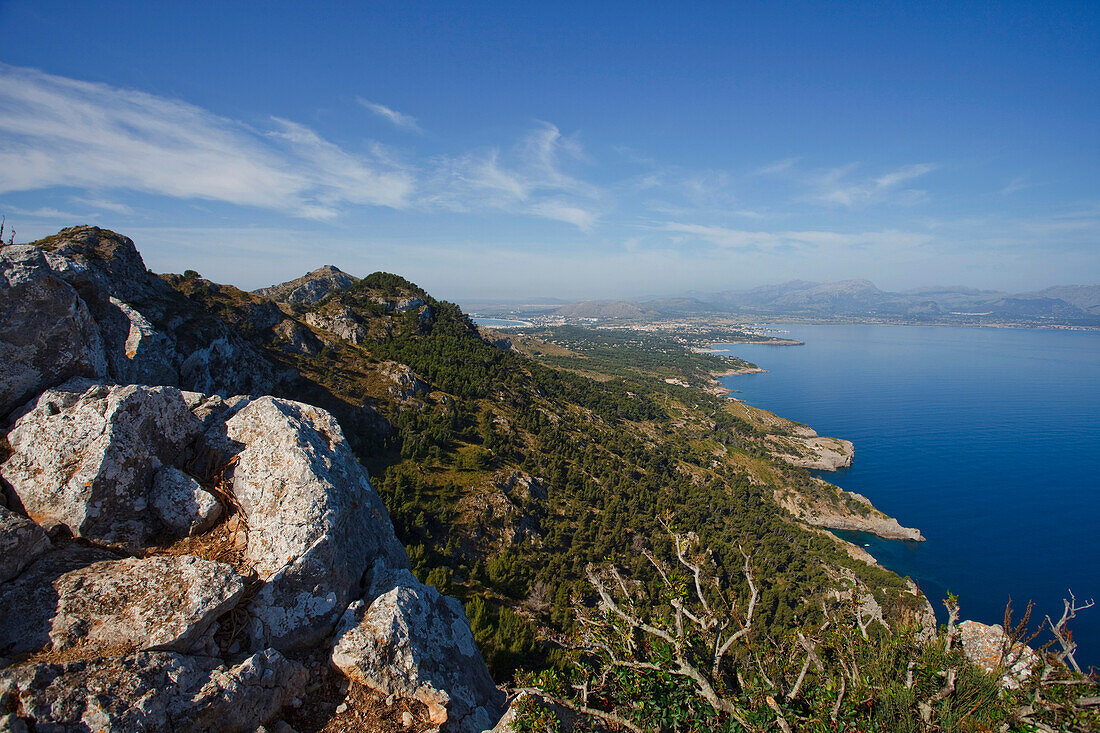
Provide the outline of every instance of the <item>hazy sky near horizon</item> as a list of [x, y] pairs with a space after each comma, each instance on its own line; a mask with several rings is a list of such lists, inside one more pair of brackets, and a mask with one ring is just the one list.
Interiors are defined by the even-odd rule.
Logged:
[[198, 270], [206, 277], [251, 289], [291, 278], [328, 262], [359, 276], [378, 269], [398, 272], [445, 299], [626, 297], [738, 288], [789, 280], [870, 279], [886, 290], [952, 283], [1017, 291], [1100, 280], [1100, 3], [998, 3], [512, 3], [70, 2], [3, 0], [0, 9], [0, 209], [24, 242], [76, 223], [98, 224], [131, 235], [154, 271]]

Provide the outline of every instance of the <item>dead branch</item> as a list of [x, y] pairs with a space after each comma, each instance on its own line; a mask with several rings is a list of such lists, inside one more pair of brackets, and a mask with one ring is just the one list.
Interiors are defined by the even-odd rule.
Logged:
[[774, 697], [770, 696], [765, 697], [767, 703], [775, 713], [777, 717], [777, 722], [783, 732], [784, 733], [792, 733], [791, 729]]
[[1064, 599], [1065, 610], [1059, 622], [1055, 624], [1048, 615], [1045, 619], [1063, 650], [1055, 654], [1056, 658], [1065, 665], [1067, 659], [1073, 669], [1079, 674], [1084, 674], [1074, 657], [1077, 645], [1073, 639], [1072, 634], [1066, 627], [1067, 623], [1076, 617], [1076, 612], [1094, 607], [1095, 601], [1091, 599], [1081, 605], [1077, 605], [1076, 596], [1069, 590], [1070, 599]]
[[838, 695], [831, 712], [831, 717], [834, 721], [838, 718], [839, 712], [846, 690], [846, 681], [843, 675], [840, 678], [840, 689]]
[[949, 593], [947, 598], [943, 602], [948, 612], [948, 621], [945, 642], [945, 653], [949, 653], [956, 633], [956, 625], [958, 621], [960, 611], [957, 598], [953, 595]]

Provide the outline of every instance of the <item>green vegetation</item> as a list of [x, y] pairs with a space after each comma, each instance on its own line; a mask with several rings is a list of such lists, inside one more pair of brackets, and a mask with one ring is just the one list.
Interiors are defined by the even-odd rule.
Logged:
[[[1006, 630], [993, 670], [987, 673], [966, 659], [953, 623], [958, 614], [957, 598], [948, 597], [949, 625], [932, 632], [919, 631], [911, 625], [890, 626], [856, 584], [842, 584], [843, 591], [821, 602], [822, 620], [801, 624], [778, 634], [757, 624], [758, 594], [769, 582], [749, 555], [744, 554], [744, 578], [750, 590], [740, 595], [729, 593], [714, 573], [713, 554], [692, 534], [671, 534], [677, 548], [671, 557], [645, 553], [663, 581], [660, 597], [648, 599], [634, 578], [613, 565], [589, 566], [586, 575], [602, 600], [598, 607], [580, 607], [581, 625], [573, 644], [587, 652], [565, 673], [553, 670], [526, 676], [523, 683], [543, 689], [549, 698], [574, 708], [593, 705], [638, 731], [811, 731], [882, 732], [1050, 730], [1095, 730], [1100, 728], [1100, 709], [1088, 695], [1096, 693], [1096, 684], [1050, 658], [1031, 664], [1030, 675], [1021, 681], [1015, 668], [1032, 636], [1027, 631], [1031, 608], [1017, 624], [1006, 609]], [[531, 705], [520, 712], [526, 730], [553, 730], [549, 710]]]
[[[699, 390], [664, 384], [664, 373], [700, 379], [729, 361], [686, 351], [663, 336], [563, 330], [589, 371], [599, 370], [599, 380], [489, 345], [456, 305], [436, 300], [396, 275], [376, 273], [306, 309], [321, 314], [348, 314], [373, 336], [357, 345], [317, 332], [327, 343], [318, 355], [289, 354], [270, 338], [265, 344], [272, 360], [303, 375], [292, 397], [318, 403], [334, 412], [384, 498], [399, 537], [408, 547], [415, 572], [470, 604], [479, 605], [475, 631], [497, 677], [508, 678], [517, 669], [535, 669], [562, 662], [553, 636], [573, 629], [570, 603], [588, 592], [582, 575], [586, 563], [624, 555], [624, 548], [632, 548], [659, 532], [655, 517], [671, 511], [715, 548], [721, 567], [737, 567], [737, 545], [754, 546], [756, 555], [780, 580], [761, 596], [761, 615], [765, 624], [783, 630], [800, 619], [819, 615], [815, 598], [829, 585], [823, 566], [846, 568], [868, 581], [892, 613], [912, 614], [915, 600], [899, 578], [851, 559], [834, 540], [788, 521], [773, 502], [774, 483], [798, 488], [807, 475], [769, 461], [757, 426], [731, 412], [729, 401]], [[256, 340], [264, 337], [240, 326], [257, 307], [256, 296], [179, 279], [171, 282]], [[392, 361], [408, 365], [433, 391], [395, 399], [380, 365]], [[651, 585], [658, 580], [644, 560], [628, 549], [623, 559]], [[401, 312], [387, 305], [396, 299], [419, 298], [425, 305]]]
[[[750, 550], [754, 569], [762, 578], [750, 642], [775, 654], [763, 669], [772, 680], [788, 675], [794, 630], [841, 626], [822, 599], [845, 584], [872, 598], [894, 630], [915, 622], [924, 601], [893, 573], [853, 559], [832, 536], [796, 523], [774, 502], [777, 491], [813, 496], [824, 491], [808, 474], [769, 458], [767, 436], [790, 432], [791, 423], [698, 389], [665, 383], [666, 377], [703, 385], [711, 372], [730, 368], [730, 361], [687, 351], [667, 337], [647, 333], [558, 329], [540, 335], [557, 344], [525, 338], [536, 359], [488, 344], [456, 305], [434, 299], [401, 277], [379, 272], [310, 306], [276, 305], [264, 298], [195, 278], [165, 277], [178, 292], [264, 351], [276, 370], [298, 375], [283, 384], [284, 395], [332, 410], [385, 502], [417, 576], [464, 601], [477, 640], [498, 682], [534, 673], [549, 681], [600, 669], [599, 655], [582, 654], [562, 643], [583, 633], [575, 609], [596, 607], [586, 567], [612, 563], [631, 579], [634, 602], [648, 616], [668, 614], [668, 587], [643, 549], [663, 558], [675, 555], [661, 518], [690, 529], [710, 551], [715, 577], [732, 599], [749, 597], [740, 547]], [[730, 720], [696, 697], [679, 676], [657, 675], [608, 674], [601, 699], [613, 710], [632, 700], [649, 701], [645, 712], [627, 711], [642, 725], [673, 730], [709, 730]], [[882, 674], [857, 683], [841, 711], [855, 721], [861, 699], [854, 690], [878, 684], [885, 696], [907, 694], [879, 683], [897, 671], [891, 645], [910, 645], [901, 633], [872, 635], [855, 661]], [[810, 676], [804, 700], [790, 704], [792, 718], [818, 720], [838, 678]], [[323, 346], [315, 352], [292, 351], [269, 323], [292, 317]], [[335, 319], [355, 329], [357, 344], [308, 324], [307, 314], [316, 322]], [[744, 710], [764, 715], [758, 688], [746, 677]], [[409, 366], [427, 388], [393, 378], [392, 362]], [[841, 643], [820, 635], [821, 649], [844, 653]], [[659, 644], [643, 651], [665, 661]]]
[[546, 329], [524, 329], [516, 332], [535, 337], [542, 341], [561, 346], [568, 350], [567, 354], [541, 354], [534, 357], [542, 363], [578, 372], [631, 379], [664, 378], [680, 379], [697, 386], [706, 385], [710, 380], [710, 375], [736, 369], [754, 368], [755, 365], [740, 359], [690, 351], [683, 337], [677, 338], [663, 333], [622, 329], [588, 329], [572, 326], [563, 326]]

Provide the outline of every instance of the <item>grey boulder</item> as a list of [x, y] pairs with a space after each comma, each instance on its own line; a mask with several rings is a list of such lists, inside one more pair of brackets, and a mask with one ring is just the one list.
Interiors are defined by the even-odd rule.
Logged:
[[128, 656], [53, 664], [37, 664], [0, 670], [0, 715], [13, 715], [15, 720], [31, 722], [38, 733], [50, 733], [79, 730], [157, 733], [174, 733], [178, 731], [250, 731], [274, 716], [283, 705], [303, 691], [308, 675], [304, 667], [273, 650], [265, 650], [228, 669], [217, 658], [188, 656], [167, 652], [142, 652]]
[[440, 595], [435, 588], [421, 584], [408, 570], [392, 572], [376, 566], [373, 587], [394, 585], [372, 601], [360, 600], [350, 605], [338, 625], [331, 662], [351, 679], [388, 695], [417, 700], [426, 705], [433, 724], [450, 733], [479, 733], [492, 727], [500, 717], [505, 695], [496, 688], [476, 644], [463, 608], [456, 599]]
[[408, 561], [403, 547], [397, 540], [387, 511], [352, 452], [336, 420], [329, 413], [310, 405], [264, 396], [250, 402], [226, 422], [226, 438], [245, 447], [238, 455], [232, 485], [249, 530], [246, 557], [264, 583], [250, 606], [255, 644], [285, 649], [307, 645], [325, 638], [352, 598], [357, 597], [364, 573], [377, 558], [383, 558], [390, 567], [407, 567]]
[[141, 558], [98, 562], [62, 575], [53, 585], [59, 598], [50, 633], [53, 649], [60, 651], [80, 645], [86, 648], [107, 649], [188, 651], [216, 619], [235, 605], [243, 593], [244, 582], [231, 566], [190, 556]]
[[0, 658], [35, 652], [49, 648], [53, 620], [57, 613], [59, 597], [55, 584], [65, 574], [98, 562], [116, 559], [115, 555], [102, 549], [83, 547], [74, 543], [44, 554], [32, 563], [15, 579], [0, 585]]
[[11, 245], [0, 247], [0, 348], [0, 418], [45, 388], [53, 386], [75, 376], [99, 378], [106, 374], [107, 366], [104, 346], [97, 326], [87, 306], [72, 287], [54, 274], [41, 250], [32, 246]]
[[200, 432], [203, 424], [192, 414], [179, 390], [171, 387], [120, 386], [92, 384], [85, 380], [74, 380], [61, 387], [44, 392], [29, 411], [17, 420], [8, 437], [13, 454], [0, 468], [0, 473], [21, 501], [28, 515], [40, 524], [64, 524], [77, 536], [141, 547], [159, 528], [149, 507], [149, 489], [155, 469], [181, 460], [187, 447]]
[[206, 532], [222, 515], [222, 507], [215, 497], [204, 489], [195, 478], [172, 466], [166, 466], [159, 469], [154, 476], [152, 488], [152, 503], [162, 522], [174, 536], [192, 536]]
[[51, 547], [50, 541], [44, 529], [29, 519], [0, 506], [0, 584], [17, 576], [25, 567]]

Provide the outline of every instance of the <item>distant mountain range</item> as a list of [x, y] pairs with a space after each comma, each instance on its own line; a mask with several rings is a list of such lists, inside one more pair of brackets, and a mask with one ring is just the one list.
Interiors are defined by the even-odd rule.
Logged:
[[626, 319], [711, 313], [731, 313], [814, 318], [862, 318], [924, 322], [1016, 322], [1034, 324], [1100, 325], [1100, 284], [1057, 286], [1034, 292], [1013, 293], [956, 286], [925, 287], [901, 292], [882, 291], [868, 280], [857, 279], [827, 283], [818, 283], [798, 280], [746, 290], [731, 290], [712, 293], [692, 292], [683, 297], [650, 299], [639, 301], [590, 301], [568, 304], [550, 312], [555, 315], [576, 318]]

